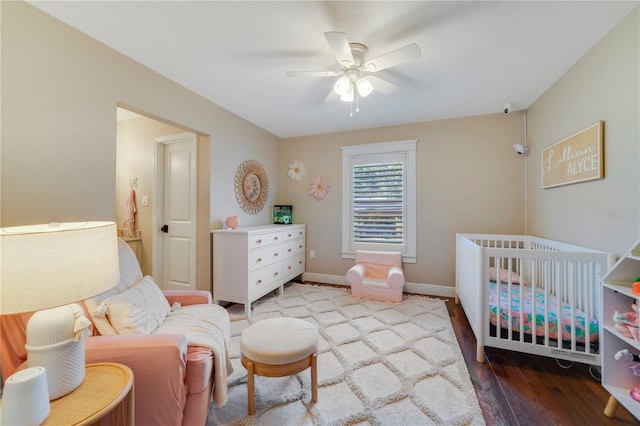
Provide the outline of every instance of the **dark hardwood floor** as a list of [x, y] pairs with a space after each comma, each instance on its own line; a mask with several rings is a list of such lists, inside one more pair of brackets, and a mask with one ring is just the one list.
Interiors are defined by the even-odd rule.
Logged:
[[487, 425], [559, 425], [581, 425], [639, 425], [640, 422], [620, 405], [613, 420], [602, 414], [610, 394], [590, 374], [587, 364], [575, 363], [569, 368], [562, 368], [555, 359], [493, 348], [485, 348], [485, 363], [477, 363], [476, 358], [475, 338], [461, 305], [455, 303], [453, 299], [446, 299], [449, 314], [482, 409]]

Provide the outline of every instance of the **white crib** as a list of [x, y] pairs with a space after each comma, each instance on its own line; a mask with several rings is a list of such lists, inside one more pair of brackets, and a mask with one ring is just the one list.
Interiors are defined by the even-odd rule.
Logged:
[[484, 347], [488, 346], [596, 365], [600, 365], [599, 340], [600, 279], [613, 264], [615, 257], [611, 254], [582, 247], [530, 236], [474, 234], [456, 234], [456, 303], [461, 303], [477, 340], [477, 362], [484, 362]]

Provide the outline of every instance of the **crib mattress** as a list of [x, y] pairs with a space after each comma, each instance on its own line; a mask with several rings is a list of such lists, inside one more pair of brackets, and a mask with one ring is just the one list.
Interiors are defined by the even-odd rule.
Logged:
[[[509, 323], [513, 331], [532, 334], [533, 324], [535, 320], [535, 335], [545, 337], [546, 316], [545, 295], [541, 289], [535, 288], [535, 316], [532, 311], [533, 301], [533, 293], [531, 285], [527, 284], [519, 285], [511, 285], [511, 304], [509, 301], [508, 284], [502, 282], [499, 286], [500, 326], [505, 329]], [[558, 340], [558, 323], [560, 324], [562, 340], [571, 340], [572, 326], [572, 319], [571, 306], [563, 302], [558, 306], [558, 299], [552, 295], [548, 295], [548, 321], [549, 339]], [[498, 304], [497, 286], [495, 281], [490, 281], [489, 289], [490, 323], [497, 327], [496, 317]], [[575, 321], [577, 325], [576, 336], [576, 342], [585, 343], [585, 313], [579, 310], [574, 310]], [[590, 344], [598, 341], [598, 321], [593, 317], [589, 317], [589, 328]], [[523, 324], [524, 330], [520, 330], [520, 315], [524, 313]], [[511, 307], [511, 314], [509, 319], [509, 307]]]

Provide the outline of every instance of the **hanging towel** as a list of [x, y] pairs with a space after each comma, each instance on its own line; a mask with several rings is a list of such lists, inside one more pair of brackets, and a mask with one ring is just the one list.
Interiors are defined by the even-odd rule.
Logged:
[[125, 213], [125, 217], [124, 226], [129, 236], [133, 236], [135, 227], [135, 215], [137, 211], [135, 200], [135, 190], [131, 188], [126, 204]]

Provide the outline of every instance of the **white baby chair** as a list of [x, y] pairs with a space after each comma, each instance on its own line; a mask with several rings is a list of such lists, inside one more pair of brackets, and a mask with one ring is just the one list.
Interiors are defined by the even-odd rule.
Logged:
[[371, 251], [357, 250], [355, 258], [356, 264], [346, 273], [346, 277], [351, 287], [352, 295], [357, 298], [361, 298], [380, 301], [385, 301], [398, 302], [402, 300], [402, 295], [405, 279], [402, 267], [402, 256], [400, 252], [377, 251]]

